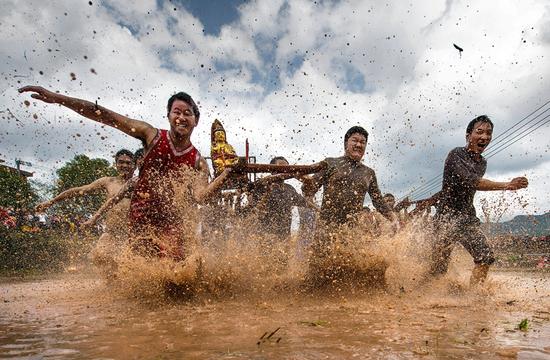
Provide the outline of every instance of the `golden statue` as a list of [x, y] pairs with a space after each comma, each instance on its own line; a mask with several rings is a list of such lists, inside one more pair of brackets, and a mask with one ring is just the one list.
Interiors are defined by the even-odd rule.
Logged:
[[238, 161], [238, 157], [234, 149], [226, 140], [226, 133], [224, 128], [220, 121], [216, 119], [212, 124], [211, 129], [211, 155], [214, 171], [214, 176], [216, 177], [221, 174], [227, 165], [235, 165]]

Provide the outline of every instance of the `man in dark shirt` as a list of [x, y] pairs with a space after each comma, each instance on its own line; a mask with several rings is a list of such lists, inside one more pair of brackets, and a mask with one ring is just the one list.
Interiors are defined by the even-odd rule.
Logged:
[[[320, 285], [329, 284], [340, 275], [341, 267], [337, 264], [331, 264], [331, 257], [336, 249], [334, 248], [340, 228], [353, 223], [357, 216], [362, 212], [365, 195], [369, 194], [375, 208], [387, 218], [394, 222], [395, 217], [392, 211], [384, 200], [378, 186], [374, 170], [361, 163], [365, 150], [368, 137], [367, 131], [363, 127], [355, 126], [347, 131], [344, 137], [344, 156], [336, 158], [328, 158], [324, 160], [327, 164], [326, 169], [309, 177], [301, 179], [303, 183], [302, 192], [306, 198], [312, 197], [323, 186], [323, 196], [318, 225], [311, 247], [311, 255], [309, 261], [309, 272], [307, 276], [309, 282]], [[374, 276], [368, 275], [383, 283], [385, 265], [372, 272]]]
[[[309, 203], [290, 185], [285, 183], [283, 177], [280, 177], [275, 180], [263, 185], [261, 180], [256, 183], [254, 194], [258, 199], [255, 205], [258, 213], [258, 219], [262, 232], [275, 236], [280, 240], [288, 240], [291, 232], [292, 210], [292, 206], [301, 207], [310, 207]], [[289, 165], [288, 161], [283, 157], [276, 157], [271, 160], [270, 164], [281, 165]]]
[[508, 182], [496, 182], [483, 178], [488, 164], [481, 154], [487, 147], [491, 141], [493, 130], [493, 124], [487, 116], [483, 115], [472, 120], [468, 125], [466, 131], [466, 147], [455, 148], [449, 153], [445, 162], [442, 190], [432, 198], [437, 199], [436, 208], [437, 230], [438, 234], [432, 255], [432, 265], [430, 271], [431, 275], [440, 275], [446, 273], [454, 243], [460, 242], [472, 256], [475, 264], [470, 281], [472, 285], [485, 281], [490, 265], [495, 261], [494, 256], [485, 236], [480, 230], [480, 221], [476, 216], [476, 212], [473, 202], [476, 191], [507, 190], [516, 190], [528, 187], [528, 180], [524, 177], [515, 178]]
[[366, 193], [370, 196], [375, 208], [386, 217], [393, 220], [392, 211], [384, 200], [378, 186], [374, 170], [361, 163], [365, 150], [368, 137], [367, 131], [363, 127], [355, 126], [348, 130], [344, 138], [345, 154], [341, 157], [324, 159], [327, 164], [326, 169], [308, 178], [303, 179], [304, 183], [302, 189], [305, 196], [313, 196], [322, 186], [324, 190], [320, 215], [320, 219], [325, 225], [334, 226], [344, 225], [363, 210], [363, 204]]

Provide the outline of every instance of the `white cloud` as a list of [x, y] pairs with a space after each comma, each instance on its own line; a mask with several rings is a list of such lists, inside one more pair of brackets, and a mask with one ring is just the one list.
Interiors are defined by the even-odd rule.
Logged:
[[[239, 6], [240, 19], [222, 27], [219, 36], [205, 35], [201, 21], [181, 7], [176, 10], [167, 2], [158, 9], [156, 0], [130, 5], [112, 1], [83, 6], [68, 0], [50, 3], [8, 1], [1, 4], [0, 72], [8, 85], [1, 90], [0, 110], [10, 109], [21, 122], [5, 116], [0, 137], [0, 158], [22, 157], [50, 168], [81, 152], [107, 158], [120, 147], [138, 148], [138, 143], [112, 129], [105, 129], [56, 106], [37, 104], [26, 109], [15, 89], [23, 84], [40, 84], [77, 97], [94, 100], [114, 110], [165, 128], [165, 102], [173, 92], [185, 90], [200, 102], [202, 117], [193, 139], [203, 154], [208, 154], [210, 122], [215, 118], [221, 119], [228, 132], [228, 137], [239, 153], [244, 151], [244, 139], [249, 137], [254, 154], [263, 162], [275, 155], [284, 155], [292, 162], [310, 162], [341, 154], [343, 133], [352, 125], [361, 124], [371, 133], [365, 162], [376, 169], [382, 189], [402, 196], [413, 186], [440, 174], [447, 151], [463, 144], [466, 123], [475, 116], [486, 112], [495, 120], [495, 136], [549, 99], [547, 56], [550, 44], [550, 7], [543, 1], [484, 3], [449, 1], [393, 5], [380, 1], [311, 2], [307, 1], [255, 1]], [[543, 209], [548, 200], [543, 184], [548, 173], [548, 125], [489, 160], [488, 176], [504, 180], [523, 172], [532, 177], [529, 191], [533, 207], [526, 210]], [[453, 46], [453, 42], [465, 49], [461, 56]], [[515, 203], [513, 213], [525, 210]]]

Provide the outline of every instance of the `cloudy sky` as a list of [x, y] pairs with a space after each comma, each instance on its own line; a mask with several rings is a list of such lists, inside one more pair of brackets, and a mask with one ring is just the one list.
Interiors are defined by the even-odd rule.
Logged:
[[259, 162], [267, 162], [275, 155], [285, 155], [291, 163], [306, 164], [343, 153], [343, 135], [350, 126], [363, 125], [370, 133], [365, 163], [376, 170], [382, 192], [392, 192], [399, 198], [420, 187], [413, 197], [425, 197], [439, 189], [443, 163], [449, 149], [464, 145], [465, 125], [477, 115], [488, 114], [495, 123], [494, 138], [501, 135], [500, 149], [495, 138], [494, 155], [489, 156], [487, 178], [504, 181], [523, 174], [531, 180], [529, 189], [514, 193], [478, 194], [478, 201], [485, 199], [491, 204], [506, 202], [504, 219], [520, 213], [542, 213], [550, 211], [547, 179], [550, 174], [549, 140], [550, 88], [550, 4], [546, 0], [500, 1], [495, 8], [492, 2], [443, 1], [405, 2], [369, 1], [242, 1], [140, 0], [135, 6], [123, 1], [93, 0], [26, 1], [5, 0], [0, 3], [1, 110], [0, 158], [12, 164], [16, 157], [34, 164], [23, 169], [35, 172], [37, 179], [52, 179], [53, 171], [78, 153], [109, 159], [120, 148], [138, 149], [139, 142], [113, 129], [104, 128], [61, 107], [32, 101], [30, 107], [23, 105], [30, 95], [19, 95], [15, 89], [25, 84], [36, 84], [74, 96], [94, 101], [123, 114], [167, 128], [165, 105], [169, 95], [182, 90], [191, 94], [200, 104], [201, 119], [192, 141], [206, 157], [209, 152], [209, 124], [217, 117], [224, 123], [230, 143], [243, 155], [246, 137]]

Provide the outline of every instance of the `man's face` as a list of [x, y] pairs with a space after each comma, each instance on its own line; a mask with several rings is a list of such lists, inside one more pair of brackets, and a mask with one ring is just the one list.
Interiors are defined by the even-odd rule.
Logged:
[[192, 108], [189, 104], [182, 100], [176, 99], [173, 103], [170, 111], [168, 117], [170, 124], [170, 129], [172, 133], [178, 137], [190, 136], [194, 128], [197, 124], [198, 120], [195, 115]]
[[120, 155], [116, 160], [115, 165], [117, 172], [126, 178], [130, 177], [133, 175], [135, 168], [135, 164], [133, 158], [127, 155]]
[[474, 127], [471, 133], [466, 135], [467, 145], [469, 151], [475, 153], [480, 154], [486, 149], [490, 142], [492, 138], [492, 134], [493, 130], [491, 124], [484, 122], [477, 122]]
[[354, 160], [359, 161], [363, 158], [365, 151], [367, 140], [364, 135], [357, 133], [353, 133], [348, 139], [345, 145], [345, 155]]

